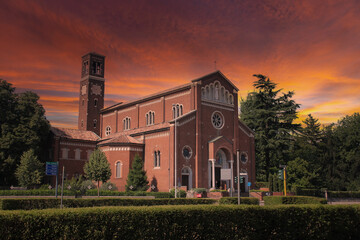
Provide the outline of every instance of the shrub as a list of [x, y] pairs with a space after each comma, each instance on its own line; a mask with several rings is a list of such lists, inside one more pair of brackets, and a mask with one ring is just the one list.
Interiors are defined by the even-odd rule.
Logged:
[[[177, 188], [177, 193], [178, 197], [183, 198], [187, 197], [186, 196], [186, 191], [178, 189]], [[175, 189], [171, 189], [170, 192], [170, 193], [174, 198], [175, 194]]]
[[306, 196], [321, 197], [325, 197], [324, 192], [319, 189], [308, 189], [297, 186], [295, 186], [294, 188], [293, 186], [293, 191], [294, 191], [296, 195], [302, 196]]
[[327, 203], [326, 199], [322, 198], [313, 197], [301, 196], [266, 196], [262, 199], [264, 199], [264, 204], [267, 205], [272, 205], [291, 204], [325, 204]]
[[209, 191], [211, 192], [227, 192], [227, 190], [216, 189], [212, 189], [212, 190]]
[[115, 207], [83, 209], [55, 209], [27, 211], [0, 211], [0, 229], [2, 239], [359, 239], [360, 233], [360, 208], [356, 206], [326, 206], [320, 205], [304, 206], [280, 206], [276, 207], [242, 206], [155, 206], [150, 208], [146, 207]]
[[[63, 199], [63, 203], [64, 207], [77, 208], [85, 207], [104, 206], [142, 206], [165, 205], [186, 205], [213, 204], [217, 201], [213, 199], [188, 199], [184, 198], [172, 199], [137, 199], [115, 198], [97, 198], [93, 199]], [[60, 199], [0, 199], [0, 205], [2, 210], [29, 210], [38, 209], [55, 208], [59, 208], [60, 204]]]
[[100, 189], [103, 191], [105, 190], [108, 191], [116, 191], [118, 190], [115, 184], [109, 181], [107, 182], [102, 184]]
[[190, 191], [197, 193], [206, 193], [206, 189], [204, 188], [192, 188]]
[[328, 197], [331, 198], [360, 198], [360, 191], [329, 191], [328, 193]]
[[257, 189], [264, 188], [268, 188], [269, 186], [269, 182], [256, 182], [254, 187]]
[[[259, 200], [258, 198], [248, 197], [241, 197], [240, 200], [240, 204], [249, 205], [259, 205]], [[224, 197], [219, 200], [219, 204], [238, 204], [238, 198], [236, 197]]]

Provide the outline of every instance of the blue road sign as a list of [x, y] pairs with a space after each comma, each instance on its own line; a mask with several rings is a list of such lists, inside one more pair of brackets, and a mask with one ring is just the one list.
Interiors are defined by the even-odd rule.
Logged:
[[46, 162], [46, 175], [57, 175], [58, 169], [58, 162]]
[[250, 187], [251, 186], [251, 182], [248, 182], [248, 186]]

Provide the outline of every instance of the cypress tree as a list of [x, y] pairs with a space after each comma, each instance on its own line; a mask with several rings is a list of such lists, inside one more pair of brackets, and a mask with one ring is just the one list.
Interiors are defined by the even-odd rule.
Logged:
[[143, 170], [143, 161], [140, 156], [137, 153], [134, 158], [134, 160], [132, 164], [132, 167], [128, 175], [126, 189], [126, 191], [146, 191], [149, 187], [149, 183], [147, 179], [146, 171]]

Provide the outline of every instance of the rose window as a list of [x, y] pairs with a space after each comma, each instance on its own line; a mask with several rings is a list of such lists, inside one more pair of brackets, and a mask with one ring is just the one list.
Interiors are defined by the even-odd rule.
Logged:
[[212, 116], [212, 123], [215, 128], [222, 128], [223, 124], [223, 118], [221, 114], [217, 112], [215, 112]]

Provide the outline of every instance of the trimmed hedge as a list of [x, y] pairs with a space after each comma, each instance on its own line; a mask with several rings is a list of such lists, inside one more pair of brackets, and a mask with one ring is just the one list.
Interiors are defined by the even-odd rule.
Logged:
[[[213, 199], [186, 199], [182, 198], [174, 199], [144, 199], [104, 198], [98, 198], [96, 199], [63, 199], [63, 203], [64, 207], [71, 208], [91, 207], [100, 206], [142, 206], [165, 205], [188, 205], [209, 204], [213, 204], [217, 201]], [[0, 199], [0, 205], [2, 210], [28, 210], [37, 209], [56, 208], [60, 208], [60, 199], [54, 199]]]
[[360, 206], [330, 206], [316, 205], [266, 207], [252, 206], [222, 206], [161, 206], [149, 208], [145, 207], [115, 207], [83, 209], [62, 209], [23, 211], [0, 211], [0, 229], [2, 239], [360, 239]]
[[[240, 200], [240, 204], [249, 205], [259, 205], [259, 200], [258, 198], [250, 197], [241, 197]], [[238, 204], [238, 198], [236, 197], [224, 197], [219, 200], [219, 204]]]
[[305, 196], [266, 196], [262, 199], [264, 199], [264, 204], [267, 205], [272, 205], [291, 204], [325, 204], [327, 203], [326, 199], [322, 198], [311, 197]]
[[[113, 191], [109, 191], [101, 190], [100, 193], [101, 196], [154, 196], [157, 198], [171, 198], [175, 196], [170, 193], [168, 192], [156, 192], [134, 191], [125, 192]], [[39, 189], [35, 190], [0, 190], [0, 196], [55, 196], [55, 191], [54, 189], [50, 190], [46, 190]], [[97, 196], [97, 189], [91, 189], [86, 192], [85, 196]], [[70, 191], [68, 190], [64, 190], [64, 196], [71, 196], [75, 195]], [[60, 188], [58, 191], [58, 195], [60, 196], [61, 192]]]
[[360, 198], [360, 191], [329, 191], [328, 193], [328, 197], [331, 198]]

